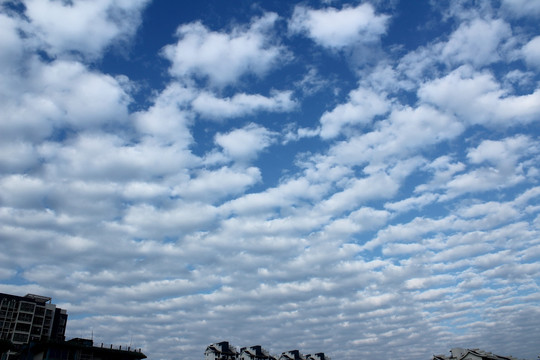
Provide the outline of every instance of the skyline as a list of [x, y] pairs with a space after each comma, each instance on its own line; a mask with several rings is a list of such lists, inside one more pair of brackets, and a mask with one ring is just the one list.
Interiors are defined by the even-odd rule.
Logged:
[[260, 344], [273, 354], [296, 348], [303, 353], [323, 352], [332, 358], [427, 359], [456, 347], [479, 348], [501, 355], [537, 359], [540, 321], [540, 125], [540, 2], [522, 0], [368, 1], [315, 0], [296, 2], [273, 0], [228, 2], [209, 0], [195, 3], [141, 0], [2, 0], [0, 8], [0, 292], [21, 295], [32, 293], [48, 296], [69, 314], [66, 337], [95, 337], [97, 343], [132, 344], [152, 359], [202, 359], [206, 345], [224, 340], [245, 346]]

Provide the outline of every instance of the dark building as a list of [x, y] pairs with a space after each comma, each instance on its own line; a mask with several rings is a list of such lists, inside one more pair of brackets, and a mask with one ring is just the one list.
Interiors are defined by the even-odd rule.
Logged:
[[[272, 355], [266, 350], [259, 345], [256, 345], [248, 347], [243, 347], [238, 351], [226, 341], [215, 343], [208, 346], [205, 351], [205, 360], [332, 360], [322, 352], [304, 355], [298, 350], [292, 350], [284, 352], [278, 357]], [[435, 360], [448, 360], [446, 359], [432, 359]], [[496, 359], [499, 360], [506, 360], [504, 359]]]
[[51, 303], [51, 298], [39, 295], [29, 294], [22, 297], [3, 293], [0, 293], [0, 340], [10, 344], [10, 349], [0, 353], [2, 359], [9, 358], [24, 345], [33, 342], [52, 340], [57, 341], [64, 341], [67, 320], [68, 316], [66, 310], [61, 309], [56, 307], [56, 305]]
[[253, 345], [255, 346], [248, 347], [244, 347], [240, 349], [240, 353], [239, 360], [277, 360], [277, 359], [269, 354], [269, 352], [264, 349], [259, 345]]
[[490, 352], [485, 351], [477, 349], [454, 348], [450, 350], [451, 355], [450, 357], [443, 355], [434, 355], [432, 360], [516, 360], [513, 356], [504, 356], [496, 355]]
[[237, 360], [238, 354], [235, 348], [231, 346], [228, 342], [224, 341], [219, 343], [215, 343], [208, 346], [205, 351], [205, 360]]
[[306, 360], [329, 360], [329, 356], [328, 358], [324, 353], [320, 352], [322, 353], [317, 353], [312, 355], [312, 354], [305, 355]]
[[75, 338], [68, 341], [45, 341], [34, 343], [27, 345], [21, 350], [20, 357], [21, 360], [138, 360], [145, 359], [146, 355], [142, 353], [140, 349], [122, 348], [113, 348], [113, 346], [105, 347], [101, 343], [101, 346], [93, 346], [93, 340], [87, 339]]
[[305, 360], [305, 357], [298, 351], [300, 350], [291, 350], [282, 353], [279, 358], [279, 360]]

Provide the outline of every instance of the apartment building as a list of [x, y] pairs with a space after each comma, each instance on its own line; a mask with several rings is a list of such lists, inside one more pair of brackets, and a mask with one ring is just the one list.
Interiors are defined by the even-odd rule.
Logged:
[[0, 293], [0, 340], [10, 341], [16, 348], [31, 342], [49, 340], [60, 341], [64, 341], [67, 319], [68, 315], [66, 310], [56, 307], [56, 305], [51, 303], [51, 298], [39, 295], [29, 294], [22, 296]]
[[237, 360], [238, 354], [235, 348], [230, 345], [227, 341], [224, 341], [219, 343], [215, 343], [208, 346], [205, 351], [205, 360]]
[[[208, 346], [205, 351], [205, 360], [332, 360], [322, 352], [319, 353], [303, 355], [299, 350], [292, 350], [284, 352], [278, 357], [272, 355], [266, 350], [259, 345], [256, 345], [248, 347], [242, 347], [238, 352], [237, 348], [231, 345], [226, 341], [215, 343]], [[432, 359], [435, 360], [445, 360], [443, 359]]]
[[129, 347], [122, 349], [121, 346], [117, 348], [112, 346], [95, 346], [92, 339], [75, 338], [70, 340], [58, 342], [52, 341], [34, 343], [23, 348], [21, 352], [19, 360], [114, 360], [143, 360], [147, 356], [141, 352], [141, 349], [132, 349]]
[[255, 345], [248, 347], [242, 347], [240, 350], [239, 360], [278, 360], [274, 357], [266, 350], [260, 345]]

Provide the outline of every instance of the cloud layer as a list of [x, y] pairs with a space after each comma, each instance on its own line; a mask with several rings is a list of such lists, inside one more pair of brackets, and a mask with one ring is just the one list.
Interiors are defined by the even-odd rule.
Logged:
[[[261, 344], [273, 353], [299, 348], [304, 354], [322, 351], [334, 358], [426, 359], [457, 346], [477, 348], [523, 358], [536, 358], [540, 310], [540, 184], [539, 116], [540, 112], [538, 7], [523, 1], [456, 1], [418, 6], [414, 33], [423, 43], [402, 42], [404, 2], [354, 4], [333, 2], [240, 7], [231, 18], [211, 16], [216, 3], [199, 9], [206, 17], [175, 17], [169, 39], [159, 39], [161, 51], [146, 54], [142, 34], [155, 32], [145, 17], [158, 11], [188, 13], [182, 6], [144, 1], [23, 1], [0, 2], [0, 292], [46, 294], [70, 313], [67, 337], [93, 337], [97, 343], [133, 344], [154, 359], [201, 359], [206, 345], [225, 339], [238, 346]], [[148, 57], [161, 69], [146, 80], [138, 71], [149, 67]]]

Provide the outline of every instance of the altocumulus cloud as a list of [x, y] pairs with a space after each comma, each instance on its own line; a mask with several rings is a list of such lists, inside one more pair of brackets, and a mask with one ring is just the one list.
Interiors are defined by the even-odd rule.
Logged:
[[30, 292], [50, 296], [70, 314], [67, 337], [92, 336], [98, 342], [135, 345], [154, 359], [200, 359], [207, 344], [225, 339], [238, 346], [261, 344], [274, 353], [296, 348], [305, 353], [322, 351], [335, 358], [427, 359], [454, 346], [483, 348], [496, 353], [532, 359], [538, 355], [536, 329], [540, 328], [540, 168], [539, 6], [533, 1], [447, 1], [443, 3], [315, 1], [293, 4], [266, 1], [232, 6], [218, 0], [187, 6], [156, 1], [14, 0], [0, 3], [0, 291], [23, 295]]

